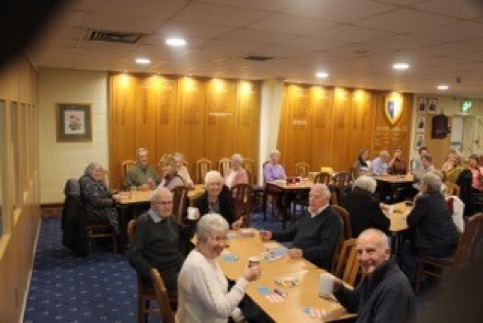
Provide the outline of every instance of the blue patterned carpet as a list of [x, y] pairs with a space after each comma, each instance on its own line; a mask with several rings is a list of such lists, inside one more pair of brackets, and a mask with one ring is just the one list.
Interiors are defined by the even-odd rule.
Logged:
[[[91, 242], [91, 252], [89, 258], [77, 258], [61, 244], [62, 235], [59, 218], [43, 218], [35, 259], [30, 288], [28, 296], [24, 321], [29, 323], [72, 322], [135, 322], [137, 301], [135, 271], [130, 267], [125, 256], [112, 254], [109, 246], [105, 247], [99, 246]], [[282, 224], [267, 215], [267, 222], [263, 222], [263, 214], [252, 214], [252, 227], [274, 230], [281, 230]], [[153, 315], [151, 321], [157, 320]]]

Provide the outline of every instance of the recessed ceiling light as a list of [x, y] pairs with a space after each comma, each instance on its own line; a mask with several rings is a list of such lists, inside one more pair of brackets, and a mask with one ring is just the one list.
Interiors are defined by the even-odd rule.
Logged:
[[438, 85], [437, 88], [439, 90], [444, 91], [449, 89], [449, 86], [447, 85]]
[[186, 44], [186, 40], [182, 38], [169, 38], [165, 41], [167, 45], [174, 47], [178, 47], [185, 46]]
[[151, 60], [147, 58], [137, 58], [135, 61], [137, 64], [146, 65], [151, 63]]
[[393, 65], [393, 68], [399, 70], [404, 70], [409, 68], [411, 66], [407, 63], [404, 63], [400, 62], [402, 63], [397, 63]]
[[326, 78], [330, 75], [328, 73], [324, 72], [318, 72], [317, 74], [316, 72], [316, 77], [319, 78]]

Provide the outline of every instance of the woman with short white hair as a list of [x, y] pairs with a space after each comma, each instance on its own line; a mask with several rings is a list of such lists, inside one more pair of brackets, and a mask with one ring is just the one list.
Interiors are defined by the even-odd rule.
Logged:
[[264, 172], [265, 180], [268, 182], [276, 180], [285, 180], [287, 176], [286, 175], [285, 171], [282, 165], [279, 164], [279, 159], [281, 155], [280, 151], [279, 151], [275, 149], [270, 152], [270, 160], [265, 164], [264, 168]]
[[214, 213], [221, 214], [226, 220], [232, 228], [237, 229], [242, 225], [243, 218], [241, 218], [236, 221], [235, 220], [234, 208], [230, 190], [228, 188], [224, 183], [223, 178], [219, 172], [212, 170], [205, 175], [205, 192], [193, 202], [193, 206], [199, 210], [199, 214], [202, 216], [209, 213]]
[[176, 168], [179, 176], [180, 175], [181, 176], [188, 187], [192, 187], [193, 186], [193, 182], [190, 176], [189, 172], [187, 168], [184, 164], [185, 160], [183, 154], [179, 152], [175, 152], [173, 155], [174, 158], [176, 163]]
[[228, 282], [221, 269], [216, 259], [220, 256], [227, 244], [228, 240], [227, 235], [229, 228], [227, 221], [220, 214], [207, 214], [199, 220], [196, 231], [197, 237], [197, 247], [191, 251], [183, 265], [178, 280], [178, 310], [176, 314], [176, 322], [198, 323], [226, 323], [230, 317], [236, 322], [241, 322], [244, 318], [238, 306], [244, 296], [248, 283], [260, 278], [261, 274], [260, 266], [245, 267], [241, 277], [237, 279], [230, 291]]
[[241, 154], [233, 154], [231, 157], [231, 167], [224, 179], [225, 185], [230, 189], [234, 186], [238, 184], [244, 184], [248, 183], [248, 176], [246, 171], [243, 167], [243, 162], [244, 160]]
[[374, 179], [365, 175], [361, 175], [354, 183], [354, 187], [352, 191], [348, 193], [346, 199], [344, 199], [342, 206], [349, 212], [351, 220], [352, 233], [355, 238], [364, 230], [370, 228], [375, 228], [385, 232], [385, 233], [389, 233], [390, 220], [388, 218], [383, 212], [381, 208], [388, 208], [385, 204], [380, 203], [376, 196], [374, 194], [377, 184]]

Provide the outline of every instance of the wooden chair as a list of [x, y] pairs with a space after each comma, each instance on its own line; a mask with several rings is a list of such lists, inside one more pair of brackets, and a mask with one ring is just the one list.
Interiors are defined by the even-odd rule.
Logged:
[[[456, 251], [453, 257], [447, 258], [443, 258], [421, 257], [418, 264], [417, 276], [416, 277], [415, 291], [419, 293], [421, 278], [425, 274], [441, 279], [442, 275], [440, 269], [455, 269], [463, 267], [473, 260], [477, 245], [479, 242], [483, 234], [483, 213], [479, 213], [470, 218], [467, 223], [464, 231], [460, 238]], [[434, 270], [436, 267], [438, 270]]]
[[448, 181], [447, 181], [444, 183], [447, 188], [447, 191], [448, 195], [452, 195], [457, 196], [459, 197], [460, 193], [460, 188], [458, 185]]
[[344, 241], [334, 275], [350, 285], [354, 287], [359, 269], [359, 265], [356, 258], [356, 239], [349, 239]]
[[257, 169], [255, 161], [251, 159], [245, 158], [244, 157], [244, 161], [243, 166], [249, 176], [249, 183], [255, 185], [257, 184]]
[[[148, 284], [142, 277], [139, 273], [136, 273], [137, 287], [137, 322], [140, 323], [148, 322], [148, 314], [155, 314], [159, 315], [160, 313], [159, 309], [155, 308], [151, 309], [150, 306], [150, 302], [157, 300], [154, 289], [152, 284]], [[136, 219], [133, 219], [128, 222], [127, 230], [127, 234], [130, 241], [134, 240], [135, 236], [136, 224]]]
[[351, 173], [352, 181], [355, 181], [358, 177], [358, 170], [356, 168], [352, 167], [349, 170], [350, 175]]
[[175, 317], [171, 306], [170, 299], [167, 292], [164, 282], [159, 272], [153, 267], [150, 272], [151, 278], [155, 292], [156, 298], [159, 304], [161, 317], [161, 321], [164, 323], [175, 323]]
[[110, 174], [109, 170], [105, 169], [103, 169], [103, 182], [107, 185], [105, 186], [109, 187], [110, 178]]
[[[339, 258], [341, 254], [344, 242], [346, 239], [344, 238], [345, 234], [344, 229], [344, 225], [342, 225], [340, 229], [338, 239], [333, 251], [332, 256], [330, 271], [331, 273], [335, 275], [335, 273], [337, 266], [339, 262]], [[343, 222], [342, 218], [340, 222]]]
[[250, 225], [250, 217], [252, 209], [252, 185], [248, 184], [235, 184], [231, 189], [235, 214], [235, 219], [237, 220], [241, 217], [243, 217], [244, 226], [249, 227]]
[[329, 173], [325, 172], [321, 172], [316, 175], [314, 179], [314, 183], [319, 183], [323, 184], [328, 185], [331, 183], [332, 179], [332, 175]]
[[87, 223], [86, 226], [87, 235], [89, 239], [105, 238], [109, 238], [112, 240], [113, 252], [115, 254], [118, 252], [117, 239], [118, 238], [114, 231], [114, 230], [111, 224], [106, 222], [101, 222], [99, 223]]
[[228, 173], [231, 167], [231, 159], [227, 158], [222, 158], [218, 163], [218, 169], [223, 178], [224, 177], [228, 174]]
[[206, 159], [200, 159], [196, 161], [195, 166], [195, 180], [197, 184], [204, 184], [204, 178], [207, 172], [211, 170], [212, 168], [212, 164], [210, 160]]
[[338, 205], [331, 205], [338, 214], [343, 222], [344, 232], [344, 240], [347, 240], [352, 238], [352, 231], [351, 227], [350, 216], [347, 210], [344, 208]]
[[337, 173], [334, 177], [334, 184], [340, 188], [345, 188], [351, 185], [352, 183], [352, 175], [348, 172], [339, 172], [341, 173]]
[[126, 176], [129, 171], [136, 163], [136, 161], [134, 160], [126, 160], [121, 163], [121, 172], [123, 184], [121, 185], [124, 185], [124, 183], [126, 180]]
[[[272, 217], [273, 215], [274, 217], [274, 211], [276, 207], [281, 207], [282, 201], [282, 196], [281, 192], [268, 189], [267, 188], [264, 172], [263, 173], [263, 184], [264, 188], [263, 203], [264, 221], [266, 221], [266, 214], [267, 204], [270, 199]], [[264, 170], [266, 165], [270, 162], [269, 161], [265, 161], [262, 166]]]
[[310, 166], [308, 163], [304, 162], [299, 162], [295, 164], [295, 175], [303, 178], [307, 178], [310, 170]]
[[173, 217], [174, 215], [180, 224], [184, 223], [188, 204], [188, 188], [185, 186], [177, 186], [170, 191], [173, 193]]

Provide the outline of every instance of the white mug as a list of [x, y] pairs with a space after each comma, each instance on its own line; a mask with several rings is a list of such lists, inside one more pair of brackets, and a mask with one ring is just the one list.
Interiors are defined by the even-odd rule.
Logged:
[[188, 207], [187, 212], [187, 218], [190, 220], [194, 220], [198, 219], [197, 213], [198, 215], [198, 209], [195, 207]]
[[319, 295], [323, 297], [331, 297], [333, 291], [334, 281], [334, 276], [328, 273], [321, 273], [320, 276], [319, 291]]

